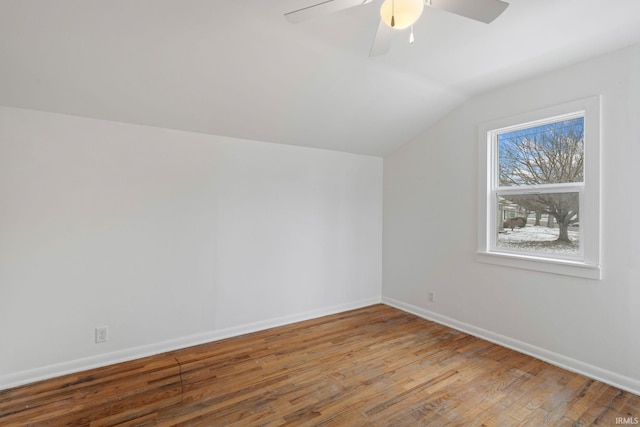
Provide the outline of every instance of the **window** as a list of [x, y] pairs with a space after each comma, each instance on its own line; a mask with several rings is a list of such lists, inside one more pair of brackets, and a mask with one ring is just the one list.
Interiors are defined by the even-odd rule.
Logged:
[[595, 97], [484, 125], [480, 128], [481, 185], [480, 209], [479, 234], [479, 261], [596, 279], [600, 278], [599, 253], [599, 99]]

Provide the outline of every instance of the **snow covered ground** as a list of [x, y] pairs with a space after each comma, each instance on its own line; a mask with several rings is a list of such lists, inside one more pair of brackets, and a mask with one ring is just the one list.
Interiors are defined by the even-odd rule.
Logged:
[[560, 242], [556, 241], [559, 234], [559, 229], [540, 226], [527, 225], [525, 228], [506, 229], [497, 236], [497, 246], [501, 247], [540, 252], [571, 255], [579, 255], [579, 232], [570, 230], [567, 232], [572, 243]]

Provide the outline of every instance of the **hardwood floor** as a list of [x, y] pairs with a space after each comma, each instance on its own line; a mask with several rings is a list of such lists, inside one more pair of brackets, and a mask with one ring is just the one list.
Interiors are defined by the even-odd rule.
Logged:
[[623, 422], [615, 417], [640, 417], [640, 397], [446, 327], [383, 305], [382, 304], [81, 373], [69, 375], [0, 392], [0, 426], [217, 426], [498, 426], [612, 426]]

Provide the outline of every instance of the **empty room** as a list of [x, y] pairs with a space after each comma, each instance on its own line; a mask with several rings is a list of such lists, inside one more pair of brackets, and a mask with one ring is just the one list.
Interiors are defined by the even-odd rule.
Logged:
[[640, 424], [640, 112], [640, 1], [627, 0], [0, 0], [0, 426], [607, 426]]

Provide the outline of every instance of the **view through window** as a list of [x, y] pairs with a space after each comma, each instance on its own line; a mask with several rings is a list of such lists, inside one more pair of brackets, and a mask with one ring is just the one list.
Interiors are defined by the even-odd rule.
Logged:
[[494, 133], [494, 175], [492, 188], [496, 223], [493, 246], [495, 250], [507, 252], [526, 252], [559, 258], [580, 259], [583, 253], [580, 225], [580, 206], [584, 184], [584, 114], [572, 114], [547, 121], [501, 129]]

